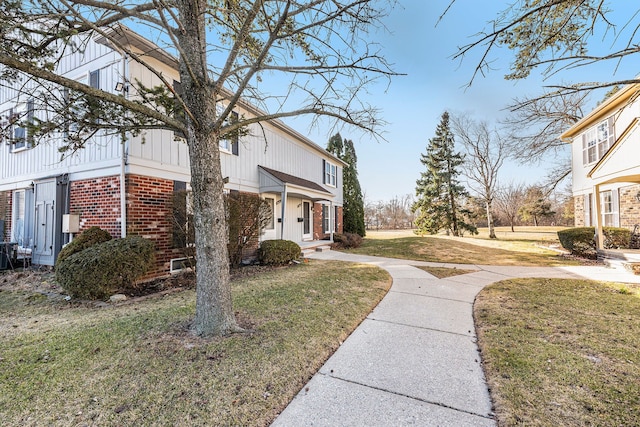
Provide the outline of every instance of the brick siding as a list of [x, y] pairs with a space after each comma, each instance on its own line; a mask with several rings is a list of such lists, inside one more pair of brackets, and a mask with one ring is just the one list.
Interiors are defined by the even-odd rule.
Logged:
[[120, 192], [120, 180], [118, 175], [108, 177], [76, 181], [70, 183], [70, 213], [80, 215], [80, 230], [81, 232], [93, 226], [97, 226], [107, 231], [115, 238], [121, 237]]
[[640, 202], [636, 199], [636, 195], [640, 190], [640, 184], [620, 188], [619, 192], [620, 214], [620, 226], [626, 228], [632, 229], [636, 224], [640, 224]]
[[153, 241], [156, 247], [156, 263], [157, 271], [155, 275], [165, 274], [170, 271], [170, 259], [184, 256], [181, 248], [173, 248], [172, 235], [173, 227], [172, 223], [173, 207], [172, 201], [174, 184], [172, 180], [135, 175], [128, 175], [126, 179], [127, 203], [127, 235], [138, 235]]
[[0, 241], [9, 241], [11, 238], [12, 211], [12, 201], [13, 199], [11, 190], [4, 192], [0, 192], [0, 219], [4, 219], [5, 223], [4, 235], [0, 236]]
[[575, 227], [585, 227], [585, 215], [584, 196], [580, 195], [574, 197], [574, 221]]
[[[324, 233], [323, 230], [322, 211], [323, 205], [320, 203], [315, 203], [313, 210], [313, 238], [316, 240], [330, 239], [330, 233]], [[339, 233], [343, 233], [343, 208], [338, 206], [337, 225], [335, 232]], [[330, 209], [335, 209], [335, 207], [330, 207]], [[334, 215], [332, 211], [330, 215]]]

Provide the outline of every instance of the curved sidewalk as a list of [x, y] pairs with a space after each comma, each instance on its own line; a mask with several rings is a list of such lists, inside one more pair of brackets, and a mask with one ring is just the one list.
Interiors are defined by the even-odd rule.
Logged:
[[[330, 251], [312, 254], [311, 258], [350, 261], [374, 264], [388, 271], [394, 281], [388, 294], [338, 349], [273, 423], [275, 427], [294, 426], [495, 426], [489, 394], [482, 369], [473, 320], [473, 301], [484, 286], [497, 281], [519, 277], [582, 278], [640, 283], [640, 277], [601, 267], [512, 267], [445, 264], [363, 256]], [[454, 267], [476, 271], [466, 274], [439, 280], [415, 265]]]

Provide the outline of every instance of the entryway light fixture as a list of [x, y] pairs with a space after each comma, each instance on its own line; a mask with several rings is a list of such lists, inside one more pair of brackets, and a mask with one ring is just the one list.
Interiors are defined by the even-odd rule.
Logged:
[[124, 84], [125, 83], [118, 81], [115, 86], [115, 90], [116, 92], [120, 92], [127, 91], [127, 89]]

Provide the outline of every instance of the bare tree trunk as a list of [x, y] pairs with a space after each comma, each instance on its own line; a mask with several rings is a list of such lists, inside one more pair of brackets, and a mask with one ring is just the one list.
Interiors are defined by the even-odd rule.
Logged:
[[[236, 323], [232, 305], [229, 271], [229, 262], [227, 248], [228, 234], [224, 200], [224, 187], [221, 169], [219, 146], [219, 135], [213, 132], [213, 124], [216, 119], [216, 94], [209, 81], [207, 68], [206, 45], [205, 13], [207, 2], [203, 0], [181, 0], [177, 2], [182, 22], [186, 31], [180, 34], [183, 59], [180, 63], [180, 75], [184, 101], [189, 111], [186, 136], [190, 154], [191, 182], [193, 195], [196, 255], [196, 311], [192, 329], [198, 335], [224, 335], [241, 330]], [[188, 69], [184, 63], [190, 64]]]
[[497, 238], [495, 233], [493, 217], [492, 216], [492, 210], [491, 201], [489, 200], [487, 201], [486, 202], [486, 210], [487, 220], [489, 232], [489, 238], [493, 239]]

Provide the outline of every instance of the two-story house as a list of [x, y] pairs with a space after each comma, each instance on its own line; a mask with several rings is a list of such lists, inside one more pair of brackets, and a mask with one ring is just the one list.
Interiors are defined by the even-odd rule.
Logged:
[[[11, 116], [18, 113], [30, 119], [47, 113], [46, 105], [27, 86], [18, 90], [3, 88], [0, 92], [0, 112], [6, 131], [0, 146], [0, 198], [4, 198], [5, 212], [0, 212], [0, 219], [4, 219], [4, 233], [0, 240], [17, 242], [21, 253], [31, 257], [32, 264], [53, 265], [59, 251], [75, 234], [91, 226], [99, 226], [119, 238], [133, 233], [152, 239], [156, 245], [159, 272], [169, 272], [173, 259], [181, 256], [172, 239], [172, 195], [174, 191], [188, 189], [190, 180], [188, 146], [169, 130], [148, 130], [137, 136], [101, 133], [92, 136], [84, 148], [72, 154], [62, 156], [58, 149], [65, 144], [66, 133], [60, 131], [35, 145], [26, 128], [12, 123]], [[272, 220], [263, 231], [261, 239], [286, 239], [301, 243], [331, 238], [333, 232], [342, 231], [342, 178], [343, 162], [304, 136], [277, 120], [249, 126], [248, 134], [237, 140], [222, 140], [220, 147], [225, 190], [258, 194], [271, 206]], [[137, 79], [148, 87], [161, 84], [159, 78], [99, 35], [84, 41], [84, 52], [65, 55], [58, 66], [57, 73], [86, 83], [98, 89], [128, 97], [138, 97], [134, 83]], [[178, 79], [177, 61], [153, 43], [127, 28], [120, 26], [112, 30], [121, 42], [170, 81]], [[237, 113], [248, 116], [264, 114], [252, 105], [240, 103]]]
[[[640, 83], [624, 87], [599, 105], [590, 113], [561, 135], [562, 140], [571, 143], [572, 155], [572, 186], [575, 208], [575, 226], [594, 226], [599, 231], [604, 226], [624, 227], [633, 229], [640, 221]], [[597, 231], [598, 248], [603, 248], [603, 234]]]

